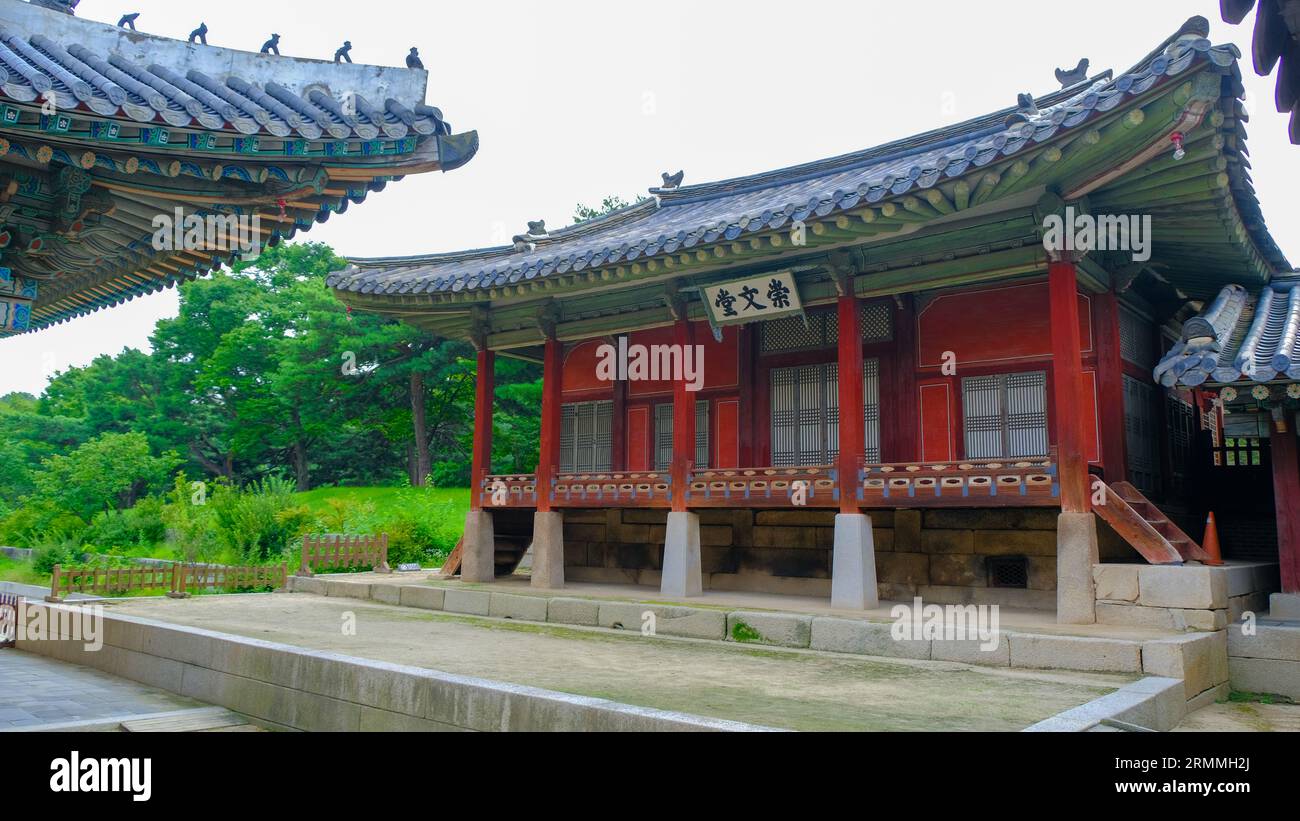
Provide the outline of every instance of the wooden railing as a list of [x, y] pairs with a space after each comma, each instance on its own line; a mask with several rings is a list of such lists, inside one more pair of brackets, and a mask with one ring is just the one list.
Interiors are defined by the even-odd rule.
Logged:
[[812, 507], [833, 507], [839, 504], [838, 470], [832, 466], [804, 466], [794, 467], [723, 470], [716, 469], [692, 471], [689, 476], [688, 504], [693, 507], [725, 507], [732, 506], [765, 507], [803, 506]]
[[54, 566], [51, 577], [50, 593], [45, 600], [49, 602], [62, 602], [68, 595], [76, 593], [108, 597], [147, 591], [158, 591], [174, 598], [185, 597], [194, 592], [209, 590], [234, 591], [267, 588], [278, 589], [286, 586], [287, 564], [271, 566], [235, 566], [174, 563], [169, 565], [135, 565], [119, 568]]
[[552, 502], [558, 506], [608, 506], [665, 507], [670, 504], [671, 478], [667, 472], [620, 472], [613, 473], [557, 474], [552, 487]]
[[535, 507], [537, 503], [537, 474], [514, 474], [512, 475], [482, 475], [479, 481], [479, 503], [482, 508], [505, 507]]
[[172, 591], [168, 595], [174, 597], [186, 597], [195, 592], [212, 591], [229, 592], [250, 591], [266, 589], [282, 589], [286, 586], [288, 573], [287, 563], [272, 566], [236, 566], [189, 564], [175, 565], [175, 580]]
[[[618, 506], [623, 507], [666, 507], [670, 504], [671, 478], [667, 472], [592, 472], [554, 475], [549, 492], [550, 502], [556, 507]], [[485, 509], [502, 508], [535, 508], [538, 500], [537, 477], [534, 473], [509, 475], [486, 475], [481, 478], [478, 490], [481, 507]]]
[[964, 461], [936, 463], [910, 463], [864, 466], [860, 503], [867, 507], [952, 506], [1059, 506], [1060, 491], [1056, 457], [1054, 451], [1048, 456], [1025, 459]]
[[93, 566], [65, 567], [55, 564], [51, 577], [50, 593], [45, 601], [60, 602], [69, 594], [78, 593], [100, 596], [114, 596], [134, 592], [154, 590], [162, 592], [172, 592], [175, 587], [176, 565], [132, 565], [125, 567], [114, 568]]
[[388, 535], [384, 533], [377, 535], [353, 536], [333, 534], [303, 536], [301, 563], [298, 574], [309, 576], [318, 571], [349, 571], [370, 568], [382, 573], [391, 572], [388, 562]]
[[[858, 505], [865, 508], [966, 506], [1059, 506], [1060, 490], [1055, 449], [1047, 456], [1021, 459], [883, 464], [864, 464], [851, 484], [856, 490]], [[789, 506], [834, 507], [839, 505], [839, 472], [835, 465], [692, 470], [688, 475], [687, 504], [691, 507], [784, 507]], [[613, 472], [585, 474], [559, 474], [553, 480], [549, 496], [553, 507], [669, 507], [672, 496], [672, 482], [667, 472]], [[483, 508], [534, 508], [537, 503], [536, 475], [481, 476], [478, 490]]]

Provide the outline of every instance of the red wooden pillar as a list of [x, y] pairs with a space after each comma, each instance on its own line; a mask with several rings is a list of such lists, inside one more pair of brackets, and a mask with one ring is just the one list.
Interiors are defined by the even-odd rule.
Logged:
[[[671, 509], [675, 512], [687, 511], [686, 498], [689, 476], [695, 457], [696, 434], [695, 425], [695, 393], [687, 390], [687, 380], [679, 378], [673, 381], [673, 457], [671, 465], [672, 493]], [[674, 343], [684, 363], [686, 357], [693, 355], [694, 334], [692, 323], [684, 317], [675, 321], [674, 328]]]
[[1098, 408], [1100, 419], [1101, 457], [1107, 482], [1127, 481], [1127, 462], [1123, 383], [1123, 366], [1120, 337], [1120, 310], [1118, 296], [1112, 291], [1096, 296], [1097, 317], [1096, 330], [1098, 357]]
[[563, 344], [552, 334], [546, 337], [543, 360], [543, 391], [541, 417], [539, 459], [537, 473], [537, 511], [548, 513], [551, 509], [551, 482], [558, 470], [560, 459], [560, 441], [562, 421], [562, 382], [561, 371], [563, 356]]
[[882, 461], [911, 462], [922, 460], [919, 429], [920, 421], [917, 383], [918, 341], [915, 301], [912, 293], [899, 297], [901, 305], [896, 313], [895, 336], [895, 393], [887, 405], [882, 394], [882, 413], [892, 414], [893, 439], [882, 448]]
[[1088, 499], [1088, 468], [1084, 421], [1084, 401], [1077, 277], [1073, 260], [1062, 260], [1049, 263], [1049, 291], [1053, 365], [1053, 398], [1057, 433], [1062, 511], [1066, 513], [1081, 513], [1090, 511]]
[[[617, 379], [613, 382], [612, 391], [611, 416], [611, 448], [610, 463], [612, 471], [619, 472], [627, 470], [627, 380]], [[617, 340], [613, 343], [617, 346]]]
[[842, 513], [859, 513], [856, 495], [858, 471], [863, 462], [865, 445], [863, 349], [858, 298], [851, 293], [851, 284], [837, 300], [838, 324], [838, 354], [839, 468], [840, 509]]
[[483, 477], [491, 472], [492, 436], [493, 429], [495, 352], [481, 346], [477, 353], [475, 407], [471, 469], [471, 484], [473, 488], [471, 495], [471, 509], [478, 510], [482, 507], [482, 489], [481, 484]]
[[1282, 592], [1289, 594], [1300, 594], [1300, 503], [1300, 460], [1294, 414], [1287, 414], [1279, 425], [1286, 427], [1285, 431], [1278, 431], [1279, 424], [1275, 424], [1270, 440]]
[[754, 407], [757, 399], [755, 383], [755, 349], [756, 325], [742, 325], [736, 329], [739, 335], [738, 344], [739, 367], [738, 382], [739, 402], [737, 430], [739, 467], [755, 467], [756, 444]]

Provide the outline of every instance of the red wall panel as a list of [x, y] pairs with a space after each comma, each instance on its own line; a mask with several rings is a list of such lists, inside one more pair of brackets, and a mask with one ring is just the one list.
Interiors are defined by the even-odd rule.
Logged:
[[603, 340], [591, 340], [572, 347], [565, 355], [561, 372], [562, 391], [566, 394], [574, 394], [607, 393], [612, 391], [612, 383], [597, 380], [597, 365], [600, 360], [597, 353], [601, 345], [608, 344]]
[[629, 407], [627, 414], [627, 470], [632, 471], [645, 471], [650, 469], [650, 438], [652, 434], [649, 428], [650, 411], [647, 406]]
[[920, 414], [921, 460], [928, 462], [942, 462], [955, 460], [955, 438], [956, 430], [952, 388], [947, 380], [921, 383], [918, 387]]
[[[918, 344], [922, 369], [942, 366], [944, 353], [950, 351], [956, 355], [958, 366], [992, 364], [1025, 358], [1042, 358], [1051, 356], [1051, 338], [1047, 284], [1043, 283], [1023, 284], [941, 294], [928, 303], [918, 314]], [[1084, 354], [1091, 352], [1093, 347], [1090, 297], [1079, 294], [1079, 315]]]
[[[724, 328], [722, 343], [715, 342], [707, 322], [695, 322], [694, 327], [694, 343], [704, 346], [703, 358], [704, 366], [704, 390], [737, 386], [739, 378], [739, 327]], [[629, 336], [629, 344], [650, 345], [673, 345], [673, 329], [669, 327], [632, 332]], [[630, 395], [637, 396], [672, 393], [672, 386], [670, 381], [639, 381], [629, 383]]]
[[716, 427], [717, 439], [715, 451], [718, 468], [725, 469], [740, 467], [739, 460], [739, 437], [740, 401], [735, 399], [726, 399], [716, 402]]
[[1101, 459], [1100, 438], [1100, 425], [1098, 397], [1097, 375], [1095, 370], [1085, 370], [1083, 373], [1085, 402], [1084, 413], [1086, 457], [1090, 463], [1099, 463]]

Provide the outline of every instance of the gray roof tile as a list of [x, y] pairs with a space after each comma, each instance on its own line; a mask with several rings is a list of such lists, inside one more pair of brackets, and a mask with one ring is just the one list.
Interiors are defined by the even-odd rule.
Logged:
[[[1019, 153], [1066, 130], [1077, 128], [1154, 86], [1162, 78], [1182, 74], [1203, 58], [1222, 68], [1234, 67], [1240, 55], [1234, 45], [1215, 47], [1202, 35], [1209, 24], [1195, 17], [1174, 38], [1129, 73], [1044, 97], [1036, 112], [1007, 109], [958, 125], [852, 154], [732, 180], [671, 189], [650, 189], [656, 197], [615, 213], [551, 233], [531, 250], [519, 252], [512, 246], [412, 257], [356, 258], [348, 269], [332, 274], [327, 283], [337, 291], [365, 294], [420, 294], [470, 291], [619, 263], [782, 227], [791, 221], [827, 215], [929, 187]], [[1249, 222], [1258, 222], [1257, 240], [1282, 258], [1258, 217], [1258, 204], [1246, 195], [1238, 205]]]
[[1238, 285], [1228, 285], [1200, 315], [1185, 322], [1182, 337], [1155, 368], [1153, 378], [1162, 385], [1193, 387], [1206, 383], [1269, 382], [1281, 379], [1300, 380], [1300, 277], [1282, 277], [1253, 295]]
[[[451, 133], [437, 111], [418, 100], [385, 99], [382, 109], [359, 96], [356, 114], [345, 113], [339, 101], [315, 87], [302, 96], [271, 82], [258, 83], [239, 76], [214, 77], [192, 68], [184, 77], [159, 64], [136, 62], [117, 52], [102, 52], [77, 42], [58, 43], [43, 35], [29, 33], [0, 24], [0, 94], [21, 102], [33, 102], [48, 92], [54, 93], [56, 105], [68, 109], [84, 108], [102, 117], [122, 117], [141, 123], [160, 121], [173, 127], [236, 131], [242, 134], [264, 133], [278, 137], [288, 137], [372, 140], [381, 135], [398, 140], [412, 131], [422, 135]], [[318, 68], [321, 86], [329, 87], [335, 67], [322, 63]]]

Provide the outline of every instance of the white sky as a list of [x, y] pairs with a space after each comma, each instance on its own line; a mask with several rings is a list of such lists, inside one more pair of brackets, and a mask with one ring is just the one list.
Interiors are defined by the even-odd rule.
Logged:
[[[400, 65], [410, 45], [418, 46], [430, 74], [427, 102], [440, 108], [456, 130], [478, 129], [482, 146], [475, 160], [456, 172], [410, 177], [299, 237], [328, 243], [346, 255], [387, 255], [456, 250], [506, 242], [530, 220], [544, 218], [552, 227], [570, 224], [575, 203], [597, 204], [607, 193], [631, 197], [658, 183], [660, 172], [685, 169], [688, 184], [759, 172], [868, 147], [1010, 106], [1022, 90], [1040, 96], [1058, 88], [1052, 71], [1089, 56], [1092, 72], [1127, 69], [1195, 13], [1211, 20], [1211, 41], [1240, 46], [1252, 120], [1248, 127], [1255, 184], [1272, 234], [1295, 265], [1300, 260], [1300, 148], [1286, 142], [1286, 120], [1273, 109], [1273, 78], [1257, 78], [1249, 66], [1250, 25], [1228, 26], [1218, 18], [1218, 0], [1188, 0], [1179, 3], [1096, 0], [1081, 5], [1028, 0], [931, 0], [909, 3], [830, 0], [796, 3], [761, 0], [483, 1], [471, 3], [313, 0], [230, 0], [202, 8], [211, 44], [256, 51], [274, 30], [286, 55], [329, 58], [344, 39], [351, 39], [355, 62]], [[39, 394], [51, 373], [127, 347], [146, 348], [155, 321], [176, 314], [176, 292], [167, 291], [37, 333], [1, 340], [0, 396], [15, 389]], [[113, 23], [126, 11], [140, 11], [140, 31], [183, 38], [200, 22], [198, 10], [172, 0], [83, 0], [78, 15]]]

